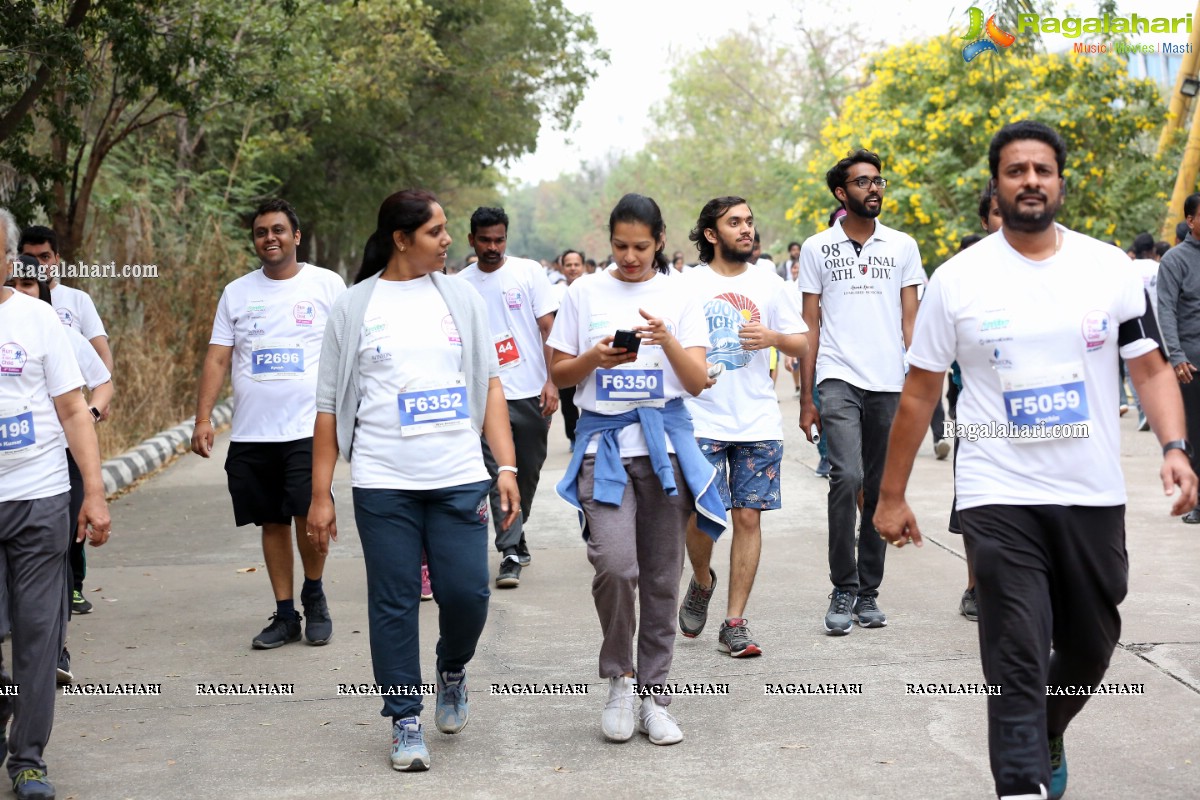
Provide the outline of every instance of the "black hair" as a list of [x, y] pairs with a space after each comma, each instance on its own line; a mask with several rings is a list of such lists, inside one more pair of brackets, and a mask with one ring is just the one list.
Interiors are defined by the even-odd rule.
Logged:
[[1132, 247], [1135, 258], [1142, 259], [1150, 258], [1154, 255], [1155, 241], [1154, 237], [1149, 232], [1145, 232], [1137, 234], [1133, 241]]
[[590, 267], [594, 270], [598, 267], [597, 262], [591, 258], [586, 258], [584, 264], [585, 264], [585, 268]]
[[882, 165], [879, 157], [876, 153], [863, 149], [851, 152], [826, 172], [826, 180], [828, 188], [835, 197], [837, 188], [844, 188], [847, 181], [850, 167], [858, 163], [866, 163], [874, 166], [877, 170], [881, 170]]
[[986, 225], [990, 215], [991, 207], [991, 203], [994, 196], [992, 188], [992, 184], [989, 180], [980, 195], [978, 210], [978, 215], [981, 220]]
[[1155, 246], [1155, 253], [1160, 259], [1164, 254], [1171, 249], [1171, 245], [1166, 240], [1159, 240]]
[[1184, 218], [1194, 216], [1200, 207], [1200, 193], [1194, 193], [1185, 198], [1183, 209], [1184, 211]]
[[289, 221], [293, 233], [300, 231], [300, 225], [298, 216], [293, 206], [285, 200], [278, 198], [262, 202], [257, 208], [251, 218], [251, 233], [253, 237], [254, 222], [263, 215], [271, 213], [283, 213]]
[[[700, 213], [696, 225], [689, 233], [688, 237], [695, 245], [701, 261], [710, 264], [715, 256], [715, 246], [703, 235], [706, 229], [716, 229], [718, 220], [726, 214], [733, 207], [742, 204], [747, 204], [746, 199], [736, 196], [723, 196], [712, 199], [705, 204]], [[755, 236], [757, 242], [757, 230]]]
[[[787, 248], [789, 252], [793, 247], [802, 247], [801, 243], [794, 241], [788, 243]], [[832, 225], [832, 220], [829, 224]]]
[[433, 217], [432, 206], [438, 201], [432, 193], [417, 189], [406, 189], [393, 194], [384, 200], [379, 209], [376, 229], [369, 237], [364, 247], [361, 267], [354, 280], [354, 284], [360, 283], [385, 269], [391, 257], [394, 246], [393, 232], [399, 231], [410, 237]]
[[761, 244], [760, 234], [756, 228], [754, 235], [753, 240], [755, 244]]
[[48, 227], [39, 225], [35, 225], [26, 228], [21, 232], [17, 246], [18, 252], [27, 244], [39, 244], [48, 243], [55, 253], [59, 252], [57, 236], [54, 230]]
[[959, 253], [982, 240], [983, 236], [976, 234], [969, 234], [961, 239], [958, 249]]
[[509, 219], [503, 208], [495, 207], [480, 207], [475, 210], [470, 219], [470, 232], [473, 236], [480, 227], [490, 227], [496, 225], [504, 225], [506, 233], [509, 223]]
[[1183, 242], [1186, 238], [1190, 231], [1187, 221], [1182, 221], [1176, 224], [1175, 233], [1177, 242]]
[[670, 264], [665, 255], [665, 224], [659, 205], [650, 197], [634, 193], [628, 193], [621, 198], [611, 212], [609, 222], [610, 240], [614, 232], [616, 224], [623, 222], [628, 223], [640, 223], [648, 226], [652, 237], [657, 244], [654, 256], [655, 267], [660, 273], [667, 274], [670, 269]]
[[1061, 136], [1051, 127], [1043, 123], [1031, 120], [1023, 120], [1007, 124], [995, 134], [990, 144], [988, 154], [990, 171], [993, 179], [997, 179], [1000, 159], [1000, 151], [1011, 142], [1023, 140], [1034, 140], [1046, 143], [1054, 150], [1060, 178], [1066, 166], [1067, 148]]
[[829, 215], [828, 220], [827, 227], [832, 227], [839, 217], [839, 211], [845, 211], [844, 205], [840, 205], [832, 210]]
[[[18, 262], [25, 267], [25, 279], [30, 278], [30, 274], [43, 276], [37, 277], [38, 291], [38, 299], [52, 306], [51, 292], [49, 285], [49, 278], [45, 276], [46, 269], [34, 256], [23, 254], [15, 258], [14, 265]], [[45, 240], [39, 240], [30, 243], [41, 244]], [[11, 280], [14, 282], [18, 279], [14, 276]]]
[[582, 262], [584, 258], [583, 252], [575, 249], [567, 249], [560, 255], [558, 263], [561, 266], [565, 260], [566, 256], [573, 253], [579, 256]]

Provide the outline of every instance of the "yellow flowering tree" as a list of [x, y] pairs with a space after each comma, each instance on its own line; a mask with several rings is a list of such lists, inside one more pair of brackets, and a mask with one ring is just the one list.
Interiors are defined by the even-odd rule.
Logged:
[[993, 134], [1004, 124], [1022, 119], [1036, 119], [1057, 128], [1068, 144], [1067, 196], [1058, 220], [1097, 238], [1129, 241], [1138, 231], [1154, 229], [1173, 173], [1164, 161], [1153, 159], [1154, 138], [1166, 112], [1154, 82], [1128, 78], [1124, 59], [1109, 55], [999, 53], [964, 63], [959, 40], [953, 35], [889, 48], [868, 63], [869, 85], [848, 98], [841, 116], [823, 127], [820, 146], [810, 151], [805, 171], [794, 187], [796, 199], [787, 216], [801, 233], [822, 229], [835, 202], [824, 182], [825, 171], [847, 152], [862, 147], [879, 153], [888, 182], [881, 220], [916, 237], [928, 271], [954, 254], [963, 235], [979, 232], [978, 196], [990, 178], [986, 151]]

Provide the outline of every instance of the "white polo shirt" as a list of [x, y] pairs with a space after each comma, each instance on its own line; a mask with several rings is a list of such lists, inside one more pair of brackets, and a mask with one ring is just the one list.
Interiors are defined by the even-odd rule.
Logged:
[[857, 255], [839, 220], [830, 228], [807, 239], [801, 247], [799, 285], [800, 292], [820, 295], [821, 320], [815, 382], [831, 379], [842, 380], [864, 390], [882, 392], [900, 392], [904, 378], [901, 300], [901, 288], [921, 285], [925, 279], [917, 244], [911, 236], [883, 225], [876, 219], [874, 232]]
[[233, 347], [232, 370], [234, 409], [231, 440], [245, 442], [284, 442], [312, 437], [316, 413], [315, 394], [321, 346], [330, 308], [346, 287], [336, 272], [301, 262], [299, 271], [287, 280], [270, 280], [261, 268], [228, 284], [223, 292], [216, 312], [210, 344]]
[[946, 262], [934, 272], [919, 310], [909, 360], [914, 367], [943, 373], [956, 359], [962, 370], [964, 388], [958, 399], [957, 421], [960, 426], [1022, 426], [1086, 424], [1089, 435], [1081, 438], [984, 438], [959, 440], [955, 476], [958, 509], [994, 504], [1027, 505], [1035, 504], [1109, 506], [1126, 502], [1125, 484], [1120, 466], [1120, 440], [1117, 405], [1111, 401], [1117, 390], [1117, 354], [1134, 359], [1158, 346], [1145, 337], [1118, 347], [1118, 326], [1145, 313], [1143, 283], [1124, 253], [1117, 248], [1061, 227], [1063, 245], [1057, 254], [1043, 261], [1029, 261], [1012, 248], [1002, 233], [991, 235]]
[[548, 373], [538, 318], [558, 310], [558, 301], [544, 269], [537, 261], [509, 256], [498, 270], [488, 273], [479, 269], [478, 264], [471, 264], [457, 275], [469, 282], [483, 298], [488, 311], [490, 329], [500, 363], [500, 376], [506, 400], [516, 400], [539, 396], [548, 378]]

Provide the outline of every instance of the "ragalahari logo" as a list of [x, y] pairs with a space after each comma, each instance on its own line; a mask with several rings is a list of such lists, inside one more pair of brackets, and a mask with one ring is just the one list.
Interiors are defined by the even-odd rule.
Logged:
[[964, 61], [968, 63], [984, 52], [999, 52], [999, 48], [1007, 48], [1015, 42], [1015, 36], [999, 28], [994, 14], [984, 23], [985, 16], [982, 10], [976, 7], [972, 7], [968, 9], [970, 25], [968, 32], [962, 39], [969, 42], [962, 50]]

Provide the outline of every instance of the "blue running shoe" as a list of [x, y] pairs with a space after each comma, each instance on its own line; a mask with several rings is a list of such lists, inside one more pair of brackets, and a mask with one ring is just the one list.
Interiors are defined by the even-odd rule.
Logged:
[[435, 712], [435, 725], [440, 732], [448, 734], [456, 734], [466, 727], [469, 720], [468, 694], [465, 678], [465, 669], [454, 672], [439, 672], [438, 676]]
[[423, 736], [423, 729], [417, 717], [411, 717], [395, 721], [393, 727], [391, 762], [394, 769], [400, 771], [423, 771], [429, 769], [430, 758]]

